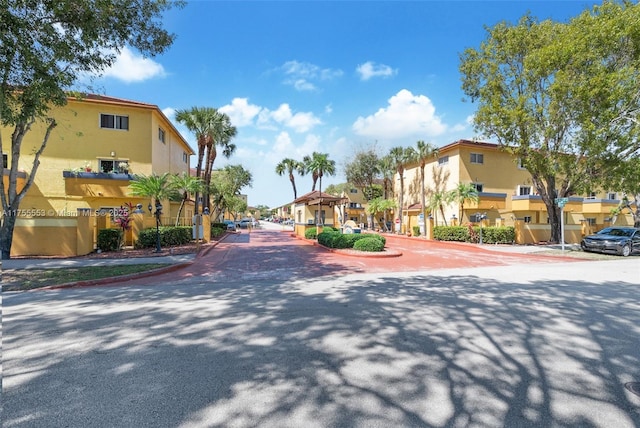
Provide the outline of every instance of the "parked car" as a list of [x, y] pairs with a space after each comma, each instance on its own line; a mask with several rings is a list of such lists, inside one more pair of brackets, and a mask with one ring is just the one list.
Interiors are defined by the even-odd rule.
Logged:
[[603, 229], [592, 235], [587, 236], [581, 240], [581, 248], [585, 251], [608, 253], [612, 253], [624, 256], [628, 256], [636, 251], [640, 251], [640, 229], [632, 227], [617, 226]]
[[223, 222], [226, 224], [227, 230], [231, 230], [235, 231], [236, 229], [236, 225], [234, 221], [230, 220], [224, 220]]
[[249, 218], [243, 218], [239, 223], [239, 227], [242, 228], [248, 228], [248, 226], [252, 224], [252, 220]]

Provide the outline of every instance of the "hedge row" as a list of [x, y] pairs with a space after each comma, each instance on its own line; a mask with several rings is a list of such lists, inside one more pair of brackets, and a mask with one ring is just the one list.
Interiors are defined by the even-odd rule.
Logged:
[[[334, 228], [323, 228], [323, 230], [317, 237], [318, 243], [329, 248], [342, 249], [346, 249], [351, 248], [362, 251], [378, 252], [383, 250], [386, 243], [386, 239], [383, 236], [375, 234], [345, 234]], [[306, 233], [304, 237], [308, 237]]]
[[[434, 229], [434, 239], [444, 241], [475, 242], [479, 242], [480, 230], [480, 226], [475, 226], [471, 228], [467, 226], [436, 226]], [[482, 235], [483, 243], [492, 244], [511, 244], [515, 242], [515, 227], [507, 226], [509, 227], [482, 227]]]
[[[192, 241], [192, 226], [180, 226], [176, 227], [172, 226], [162, 226], [159, 228], [160, 240], [161, 246], [174, 246], [186, 244]], [[137, 241], [135, 244], [135, 248], [151, 248], [156, 246], [156, 228], [149, 228], [141, 231]]]

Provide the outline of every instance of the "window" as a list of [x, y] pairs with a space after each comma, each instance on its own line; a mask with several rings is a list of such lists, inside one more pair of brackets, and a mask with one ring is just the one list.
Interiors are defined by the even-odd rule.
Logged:
[[470, 156], [470, 162], [476, 164], [483, 164], [483, 160], [484, 156], [483, 154], [471, 153]]
[[357, 189], [353, 188], [351, 190], [350, 188], [350, 193], [353, 194], [357, 194], [358, 190], [357, 192]]
[[165, 138], [165, 132], [162, 128], [158, 128], [158, 135], [159, 139], [162, 143], [166, 143]]
[[523, 220], [525, 224], [526, 223], [531, 223], [532, 219], [532, 217], [530, 216], [524, 216]]
[[448, 164], [449, 158], [449, 156], [443, 156], [438, 159], [438, 164], [440, 165], [444, 165]]
[[2, 160], [3, 168], [8, 168], [8, 155], [3, 153], [2, 156]]
[[183, 161], [184, 163], [188, 163], [188, 154], [185, 152], [183, 152]]
[[610, 200], [616, 200], [617, 198], [617, 194], [614, 192], [610, 192], [609, 194], [608, 192], [607, 199]]
[[596, 199], [597, 195], [597, 193], [595, 192], [590, 192], [588, 196], [587, 195], [587, 199]]
[[128, 173], [129, 166], [127, 160], [99, 160], [99, 172], [108, 173]]
[[129, 128], [129, 120], [128, 116], [123, 116], [108, 114], [100, 114], [100, 124], [101, 128], [115, 129], [128, 130]]
[[531, 186], [518, 186], [518, 195], [522, 196], [531, 195]]
[[479, 183], [471, 183], [471, 184], [475, 189], [478, 193], [484, 192], [483, 191], [483, 184]]

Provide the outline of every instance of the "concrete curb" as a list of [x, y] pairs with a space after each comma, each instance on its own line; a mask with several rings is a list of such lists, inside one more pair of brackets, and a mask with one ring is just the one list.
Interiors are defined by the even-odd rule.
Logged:
[[226, 238], [227, 234], [219, 240], [210, 242], [208, 245], [203, 245], [192, 261], [172, 265], [147, 271], [113, 277], [73, 282], [25, 290], [26, 291], [54, 290], [59, 289], [76, 288], [93, 286], [118, 284], [132, 280], [150, 277], [168, 273], [183, 269], [192, 265], [197, 260], [205, 256], [221, 242]]

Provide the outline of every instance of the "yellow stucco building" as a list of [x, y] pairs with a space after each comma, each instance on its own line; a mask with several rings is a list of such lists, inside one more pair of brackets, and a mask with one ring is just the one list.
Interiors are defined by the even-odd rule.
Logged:
[[[430, 190], [450, 191], [460, 183], [472, 183], [480, 194], [478, 203], [466, 201], [460, 218], [460, 203], [444, 204], [444, 218], [439, 210], [430, 212], [435, 225], [477, 223], [476, 214], [486, 215], [483, 225], [496, 225], [519, 226], [523, 231], [520, 244], [546, 241], [551, 237], [546, 207], [532, 183], [530, 173], [519, 165], [518, 160], [495, 144], [468, 140], [460, 140], [439, 148], [438, 155], [425, 166], [425, 188], [428, 196]], [[564, 236], [568, 242], [576, 242], [583, 235], [612, 224], [611, 210], [618, 206], [622, 195], [614, 191], [569, 197], [564, 209], [564, 222], [569, 233]], [[409, 231], [418, 224], [418, 216], [422, 212], [421, 197], [420, 169], [418, 165], [409, 165], [404, 172], [404, 189], [401, 232]], [[633, 224], [631, 216], [619, 215], [615, 224]], [[399, 175], [395, 174], [394, 190], [398, 196], [400, 190]]]
[[[69, 242], [73, 241], [73, 226], [79, 212], [94, 218], [91, 223], [96, 229], [108, 224], [110, 211], [127, 203], [141, 204], [149, 219], [149, 225], [155, 224], [153, 218], [147, 211], [150, 199], [131, 196], [129, 185], [135, 174], [147, 175], [168, 173], [175, 174], [189, 173], [190, 158], [194, 151], [158, 107], [151, 104], [97, 95], [86, 95], [80, 98], [70, 97], [66, 106], [50, 109], [49, 116], [55, 118], [57, 125], [52, 131], [43, 154], [32, 186], [21, 203], [13, 239], [11, 255], [74, 255], [86, 251], [88, 244], [83, 245], [84, 251], [68, 243], [61, 248], [59, 236], [69, 234]], [[24, 181], [31, 171], [34, 158], [34, 150], [40, 147], [45, 131], [45, 125], [37, 121], [22, 142], [19, 168]], [[175, 221], [179, 203], [163, 201], [163, 225]], [[182, 223], [190, 224], [193, 213], [192, 205], [183, 210]], [[10, 141], [12, 129], [1, 128], [3, 141]], [[5, 166], [11, 162], [10, 155], [5, 154]]]

